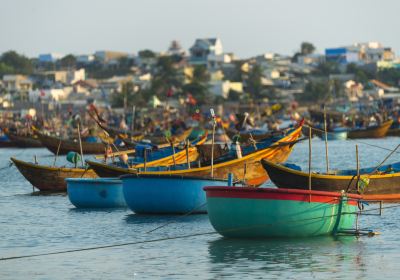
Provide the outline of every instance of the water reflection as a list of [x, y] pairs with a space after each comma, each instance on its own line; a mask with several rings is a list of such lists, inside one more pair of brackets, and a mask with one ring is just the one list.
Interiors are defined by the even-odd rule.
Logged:
[[245, 270], [249, 267], [253, 268], [255, 273], [259, 272], [262, 276], [266, 272], [273, 272], [277, 275], [283, 276], [288, 270], [293, 271], [324, 274], [325, 273], [342, 273], [344, 267], [349, 266], [345, 270], [354, 270], [356, 277], [361, 277], [365, 271], [365, 265], [363, 253], [363, 243], [358, 241], [356, 237], [352, 236], [348, 236], [336, 237], [329, 236], [323, 237], [297, 239], [287, 239], [247, 240], [220, 238], [209, 242], [208, 246], [209, 260], [212, 265], [211, 271], [221, 276], [229, 274], [230, 270]]
[[145, 224], [149, 223], [154, 224], [160, 224], [172, 222], [177, 223], [193, 223], [200, 222], [205, 220], [209, 220], [207, 215], [199, 214], [195, 214], [186, 216], [180, 215], [151, 215], [139, 214], [131, 213], [133, 214], [126, 215], [124, 219], [129, 224]]

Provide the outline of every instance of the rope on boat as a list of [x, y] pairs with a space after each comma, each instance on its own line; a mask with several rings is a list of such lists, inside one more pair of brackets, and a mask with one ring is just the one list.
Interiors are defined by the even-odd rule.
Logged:
[[9, 165], [8, 165], [4, 167], [0, 168], [0, 171], [10, 168], [13, 164], [13, 163], [14, 162], [10, 161]]

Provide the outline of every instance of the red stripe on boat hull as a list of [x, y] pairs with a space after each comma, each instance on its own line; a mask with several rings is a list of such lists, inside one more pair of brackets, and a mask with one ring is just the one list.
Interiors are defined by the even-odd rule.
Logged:
[[[256, 188], [240, 187], [205, 187], [204, 190], [206, 191], [207, 197], [234, 198], [255, 199], [280, 200], [286, 200], [310, 202], [338, 204], [342, 195], [339, 193], [331, 192], [313, 191], [305, 190], [283, 189]], [[359, 195], [350, 194], [346, 195], [349, 199], [348, 204], [353, 205], [357, 205], [357, 200], [361, 198]]]

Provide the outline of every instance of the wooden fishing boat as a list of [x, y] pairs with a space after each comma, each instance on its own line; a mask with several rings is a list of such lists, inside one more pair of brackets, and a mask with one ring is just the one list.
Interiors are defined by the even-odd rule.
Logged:
[[353, 227], [358, 209], [357, 205], [360, 195], [329, 192], [289, 189], [258, 188], [244, 187], [211, 187], [205, 187], [207, 199], [208, 216], [212, 225], [218, 233], [226, 237], [243, 238], [299, 237], [308, 237], [337, 234], [343, 231], [348, 231]]
[[294, 146], [301, 134], [301, 126], [289, 134], [267, 148], [261, 149], [240, 158], [221, 162], [216, 164], [193, 168], [174, 170], [171, 166], [170, 170], [156, 171], [152, 171], [140, 169], [124, 168], [91, 161], [86, 161], [93, 170], [101, 177], [116, 177], [127, 174], [138, 174], [136, 173], [154, 175], [175, 175], [195, 177], [210, 177], [212, 174], [214, 178], [223, 179], [227, 179], [227, 174], [231, 172], [233, 173], [235, 178], [244, 180], [250, 185], [259, 185], [263, 183], [268, 179], [268, 175], [262, 167], [260, 160], [265, 158], [275, 162], [285, 162], [289, 156]]
[[[57, 150], [59, 149], [58, 155], [65, 155], [71, 151], [75, 152], [80, 153], [80, 145], [78, 140], [72, 140], [62, 139], [52, 136], [45, 135], [41, 133], [37, 133], [41, 143], [50, 151], [54, 154], [57, 154]], [[105, 145], [102, 143], [98, 143], [86, 142], [82, 141], [82, 152], [85, 154], [104, 154], [105, 149]]]
[[7, 132], [6, 134], [10, 141], [15, 144], [15, 146], [19, 147], [20, 148], [39, 148], [43, 147], [43, 145], [36, 135], [20, 135]]
[[173, 143], [177, 143], [185, 141], [189, 136], [191, 133], [193, 129], [194, 128], [188, 128], [180, 134], [178, 135], [172, 135], [171, 137], [167, 138], [167, 137], [163, 135], [161, 136], [150, 135], [146, 135], [145, 134], [144, 139], [151, 141], [152, 144], [164, 144], [172, 142]]
[[[368, 168], [360, 169], [360, 176], [358, 179], [356, 170], [345, 170], [333, 172], [332, 174], [316, 173], [311, 173], [311, 188], [315, 190], [337, 192], [342, 190], [353, 193], [357, 193], [357, 184], [362, 184], [366, 187], [362, 191], [362, 196], [364, 200], [400, 200], [400, 163], [393, 163], [395, 164], [386, 165], [379, 168], [376, 173], [372, 174], [375, 168]], [[283, 164], [277, 164], [267, 160], [263, 160], [262, 163], [273, 183], [279, 188], [302, 189], [308, 189], [309, 180], [309, 176], [308, 172], [303, 172], [299, 166], [291, 164], [281, 165]]]
[[234, 129], [229, 129], [229, 128], [225, 130], [227, 135], [232, 140], [232, 142], [235, 137], [239, 136], [239, 141], [242, 143], [248, 142], [251, 138], [252, 139], [256, 141], [260, 141], [260, 140], [272, 137], [277, 137], [281, 136], [285, 134], [285, 130], [272, 131], [264, 132], [260, 130], [246, 131], [238, 131]]
[[78, 208], [109, 208], [126, 207], [126, 203], [123, 195], [122, 186], [122, 181], [115, 178], [66, 178], [68, 197], [71, 203]]
[[206, 198], [203, 189], [206, 186], [215, 186], [225, 184], [225, 186], [227, 181], [202, 177], [189, 177], [165, 175], [155, 175], [137, 174], [131, 175], [120, 176], [123, 183], [123, 194], [129, 208], [134, 212], [140, 214], [171, 214], [194, 213], [206, 213], [207, 209], [206, 204]]
[[393, 120], [389, 120], [385, 122], [378, 126], [373, 126], [365, 128], [355, 129], [350, 130], [348, 133], [348, 138], [350, 139], [363, 138], [380, 138], [385, 137], [389, 129], [393, 122]]
[[65, 180], [67, 178], [94, 178], [98, 176], [93, 172], [93, 170], [88, 170], [81, 168], [75, 168], [55, 167], [43, 165], [36, 164], [23, 161], [11, 157], [11, 161], [13, 162], [20, 172], [33, 186], [41, 191], [66, 191], [67, 187]]

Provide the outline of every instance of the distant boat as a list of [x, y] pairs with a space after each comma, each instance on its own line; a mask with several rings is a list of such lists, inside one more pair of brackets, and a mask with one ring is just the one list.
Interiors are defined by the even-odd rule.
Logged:
[[[368, 180], [362, 194], [363, 200], [400, 200], [400, 162], [382, 166], [373, 174], [371, 174], [376, 168], [366, 168], [360, 169], [360, 180], [358, 179], [356, 170], [340, 170], [332, 172], [332, 174], [320, 173], [311, 173], [311, 187], [313, 190], [337, 192], [344, 190], [345, 191], [355, 193], [357, 192], [357, 181], [364, 180]], [[278, 188], [299, 189], [308, 189], [309, 176], [308, 172], [303, 172], [299, 166], [291, 164], [277, 164], [267, 160], [263, 160], [262, 163], [272, 181]]]
[[[57, 137], [45, 135], [41, 133], [37, 133], [41, 143], [50, 151], [54, 154], [57, 154], [57, 150], [59, 149], [58, 155], [65, 155], [71, 151], [75, 152], [80, 153], [80, 146], [79, 141], [75, 140], [61, 139]], [[101, 142], [102, 143], [92, 142], [86, 142], [82, 140], [82, 152], [85, 154], [104, 154], [105, 150], [105, 145]]]
[[111, 208], [126, 207], [126, 203], [123, 195], [122, 186], [122, 181], [114, 178], [66, 178], [68, 197], [71, 203], [78, 208]]
[[[327, 140], [346, 140], [347, 138], [349, 129], [345, 127], [336, 127], [334, 128], [333, 128], [328, 131], [327, 132]], [[322, 131], [317, 131], [316, 133], [320, 138], [324, 140], [325, 138], [325, 133]]]
[[239, 141], [242, 143], [249, 141], [249, 139], [252, 139], [256, 141], [259, 141], [263, 139], [274, 137], [280, 137], [284, 135], [285, 134], [285, 130], [272, 131], [256, 130], [257, 129], [252, 130], [242, 131], [238, 131], [234, 129], [229, 129], [229, 128], [225, 130], [230, 139], [232, 140], [236, 137], [234, 136], [239, 136]]
[[163, 175], [146, 175], [138, 174], [136, 175], [126, 175], [121, 177], [123, 184], [123, 194], [129, 208], [134, 212], [140, 214], [171, 214], [198, 213], [207, 213], [206, 201], [206, 197], [202, 187], [213, 185], [224, 185], [227, 181], [202, 177], [190, 177]]
[[72, 168], [49, 166], [36, 164], [23, 161], [19, 160], [15, 158], [11, 157], [11, 161], [13, 162], [20, 172], [33, 186], [41, 191], [66, 191], [67, 187], [65, 180], [67, 178], [94, 178], [98, 176], [91, 170], [87, 170], [83, 168]]
[[380, 138], [385, 137], [389, 129], [393, 122], [393, 120], [389, 120], [385, 122], [384, 122], [380, 125], [372, 126], [364, 128], [351, 129], [348, 133], [348, 138], [350, 139], [363, 138]]
[[322, 235], [333, 235], [352, 228], [356, 218], [358, 200], [362, 197], [354, 194], [288, 189], [259, 188], [245, 187], [219, 187], [211, 186], [205, 188], [207, 199], [208, 216], [212, 225], [218, 233], [226, 237], [241, 238], [263, 238], [286, 237], [312, 237]]
[[6, 134], [10, 141], [15, 144], [15, 146], [19, 147], [20, 148], [41, 148], [44, 146], [43, 145], [40, 141], [37, 136], [33, 135], [20, 135], [8, 132]]

